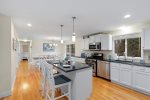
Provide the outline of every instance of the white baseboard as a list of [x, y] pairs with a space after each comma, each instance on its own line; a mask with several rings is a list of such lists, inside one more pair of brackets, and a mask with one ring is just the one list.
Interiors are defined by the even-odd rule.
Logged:
[[9, 91], [5, 91], [1, 93], [0, 94], [0, 98], [6, 97], [11, 95], [12, 93], [12, 91], [10, 89]]

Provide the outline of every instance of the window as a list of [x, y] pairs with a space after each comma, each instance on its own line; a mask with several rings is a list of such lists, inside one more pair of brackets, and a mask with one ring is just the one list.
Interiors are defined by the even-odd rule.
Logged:
[[75, 56], [75, 44], [70, 44], [66, 46], [66, 49], [67, 55]]
[[114, 40], [114, 52], [118, 55], [116, 56], [120, 56], [135, 57], [141, 57], [141, 37], [124, 37], [127, 39], [118, 39]]
[[125, 51], [125, 39], [121, 39], [119, 40], [115, 40], [115, 53], [119, 56], [123, 56]]
[[127, 39], [127, 56], [134, 57], [141, 57], [141, 38], [129, 38], [131, 39]]

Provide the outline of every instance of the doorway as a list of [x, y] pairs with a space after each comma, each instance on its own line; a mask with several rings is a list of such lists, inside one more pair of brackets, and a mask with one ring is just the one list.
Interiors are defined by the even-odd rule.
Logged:
[[20, 42], [19, 40], [20, 47], [20, 51], [19, 49], [20, 53], [20, 60], [25, 60], [29, 61], [31, 57], [31, 51], [32, 41], [30, 40], [27, 41], [26, 39], [26, 41], [22, 40]]

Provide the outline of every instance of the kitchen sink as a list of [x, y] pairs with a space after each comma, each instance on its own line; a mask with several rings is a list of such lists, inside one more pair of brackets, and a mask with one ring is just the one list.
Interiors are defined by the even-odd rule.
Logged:
[[115, 60], [115, 62], [126, 63], [134, 63], [132, 61], [120, 60]]

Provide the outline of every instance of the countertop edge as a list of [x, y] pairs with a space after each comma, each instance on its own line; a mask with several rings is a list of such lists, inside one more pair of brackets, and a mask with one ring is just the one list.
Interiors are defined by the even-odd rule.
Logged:
[[138, 63], [139, 62], [135, 63], [137, 62], [133, 63], [135, 62], [131, 63], [133, 62], [129, 63], [125, 62], [120, 62], [113, 60], [108, 60], [104, 59], [106, 60], [101, 60], [99, 61], [104, 61], [117, 63], [124, 64], [132, 65], [144, 67], [150, 67], [150, 65], [145, 65], [147, 64], [149, 63], [142, 64]]

